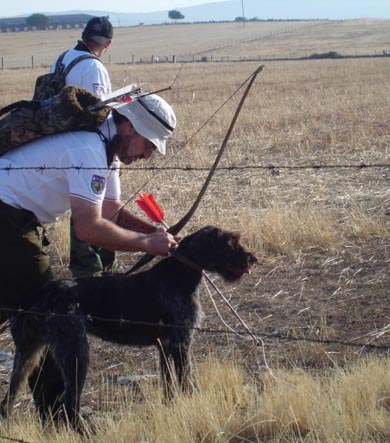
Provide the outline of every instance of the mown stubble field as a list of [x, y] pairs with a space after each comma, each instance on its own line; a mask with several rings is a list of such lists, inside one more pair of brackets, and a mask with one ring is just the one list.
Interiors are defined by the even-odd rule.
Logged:
[[[263, 347], [254, 347], [249, 336], [236, 336], [232, 331], [243, 332], [243, 328], [220, 299], [205, 287], [201, 297], [206, 316], [202, 331], [197, 333], [193, 350], [195, 366], [200, 373], [211, 356], [224, 365], [237, 364], [249, 380], [279, 369], [320, 377], [338, 373], [351, 365], [362, 364], [372, 355], [387, 358], [390, 332], [389, 288], [390, 208], [390, 129], [388, 121], [390, 60], [386, 58], [375, 59], [268, 62], [256, 81], [245, 103], [220, 166], [200, 207], [182, 235], [208, 224], [239, 231], [260, 260], [253, 273], [234, 286], [215, 281], [252, 331], [262, 339]], [[123, 198], [129, 199], [129, 209], [137, 210], [131, 197], [138, 188], [153, 194], [164, 209], [167, 223], [172, 225], [186, 212], [199, 191], [227, 130], [241, 94], [235, 95], [204, 128], [198, 130], [258, 66], [252, 63], [205, 63], [201, 64], [108, 65], [114, 86], [136, 82], [148, 91], [169, 86], [176, 77], [172, 90], [163, 94], [176, 110], [179, 125], [167, 156], [126, 168], [123, 174]], [[134, 389], [118, 382], [130, 375], [155, 375], [157, 371], [156, 353], [152, 350], [128, 350], [91, 339], [91, 369], [82, 402], [95, 413], [121, 410], [123, 398], [134, 394]], [[2, 89], [1, 106], [30, 95], [37, 70], [5, 70], [0, 72]], [[381, 423], [367, 419], [367, 427], [375, 428], [370, 437], [341, 421], [338, 425], [346, 431], [343, 439], [338, 440], [342, 433], [332, 421], [336, 433], [326, 438], [314, 432], [312, 441], [354, 441], [354, 434], [367, 441], [385, 441], [390, 430], [385, 410], [380, 409]], [[67, 221], [50, 228], [50, 252], [58, 277], [67, 275]], [[267, 434], [259, 431], [258, 438], [244, 433], [239, 438], [211, 433], [187, 441], [260, 441]], [[313, 430], [309, 419], [302, 419], [294, 433], [301, 442], [302, 435]], [[136, 260], [135, 256], [120, 254], [122, 269], [126, 269]], [[137, 386], [146, 397], [142, 401], [147, 403], [148, 378]], [[294, 422], [293, 400], [289, 396], [290, 413], [286, 422]], [[20, 413], [30, 404], [28, 395], [19, 406]], [[9, 371], [2, 371], [2, 387], [4, 392]], [[285, 427], [274, 441], [290, 435]], [[295, 379], [284, 373], [283, 377], [291, 387]], [[390, 383], [380, 394], [386, 399], [390, 390]], [[365, 421], [358, 410], [355, 420]], [[309, 400], [303, 396], [300, 406]], [[4, 346], [9, 340], [3, 335]]]

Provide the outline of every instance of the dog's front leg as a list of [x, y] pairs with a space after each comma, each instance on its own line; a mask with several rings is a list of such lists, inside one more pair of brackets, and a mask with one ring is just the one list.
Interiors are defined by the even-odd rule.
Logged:
[[160, 362], [161, 374], [165, 398], [172, 399], [179, 391], [189, 394], [193, 392], [193, 387], [190, 380], [191, 374], [191, 363], [189, 350], [189, 346], [186, 344], [173, 344], [166, 345], [163, 349], [160, 342], [159, 352], [160, 350]]
[[164, 398], [169, 400], [173, 398], [177, 391], [175, 382], [176, 378], [174, 366], [172, 363], [172, 357], [170, 348], [167, 346], [163, 347], [161, 342], [159, 340], [158, 347], [160, 359], [160, 367], [162, 386], [163, 386]]
[[183, 343], [176, 346], [172, 349], [172, 356], [176, 374], [179, 387], [182, 392], [186, 394], [191, 394], [193, 391], [193, 386], [191, 381], [192, 367], [191, 362], [189, 345], [187, 343], [183, 344]]

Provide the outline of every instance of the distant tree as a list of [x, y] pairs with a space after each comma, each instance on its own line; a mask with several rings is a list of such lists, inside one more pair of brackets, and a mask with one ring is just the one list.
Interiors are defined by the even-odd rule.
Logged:
[[236, 22], [241, 22], [246, 21], [248, 20], [244, 17], [239, 17], [241, 16], [237, 17], [233, 20]]
[[308, 58], [313, 59], [330, 59], [343, 58], [343, 55], [340, 54], [334, 51], [330, 51], [326, 53], [315, 53], [309, 56]]
[[168, 17], [176, 22], [178, 20], [184, 19], [185, 17], [180, 11], [176, 10], [170, 10], [168, 13]]
[[48, 25], [49, 21], [49, 19], [46, 15], [37, 13], [26, 18], [26, 24], [29, 26], [34, 26], [39, 29], [46, 29]]

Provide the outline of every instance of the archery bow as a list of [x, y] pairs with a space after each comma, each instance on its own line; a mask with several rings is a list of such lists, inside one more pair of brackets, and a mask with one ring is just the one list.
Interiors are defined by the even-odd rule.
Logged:
[[[263, 71], [265, 65], [260, 65], [248, 79], [249, 82], [242, 96], [234, 115], [222, 144], [206, 179], [195, 201], [189, 210], [179, 222], [178, 222], [166, 231], [174, 235], [178, 234], [188, 222], [196, 210], [202, 198], [205, 193], [215, 171], [223, 154], [243, 105], [248, 94], [258, 74]], [[155, 256], [148, 254], [144, 254], [134, 266], [124, 274], [128, 275], [144, 266], [152, 260]]]

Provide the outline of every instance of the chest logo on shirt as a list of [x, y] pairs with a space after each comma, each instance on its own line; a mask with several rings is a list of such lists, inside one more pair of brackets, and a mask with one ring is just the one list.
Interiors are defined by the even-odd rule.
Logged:
[[93, 83], [93, 93], [99, 97], [101, 97], [106, 93], [105, 90], [104, 85], [97, 83]]
[[94, 194], [100, 195], [104, 191], [105, 185], [105, 177], [100, 176], [96, 175], [93, 175], [91, 182], [91, 187]]

